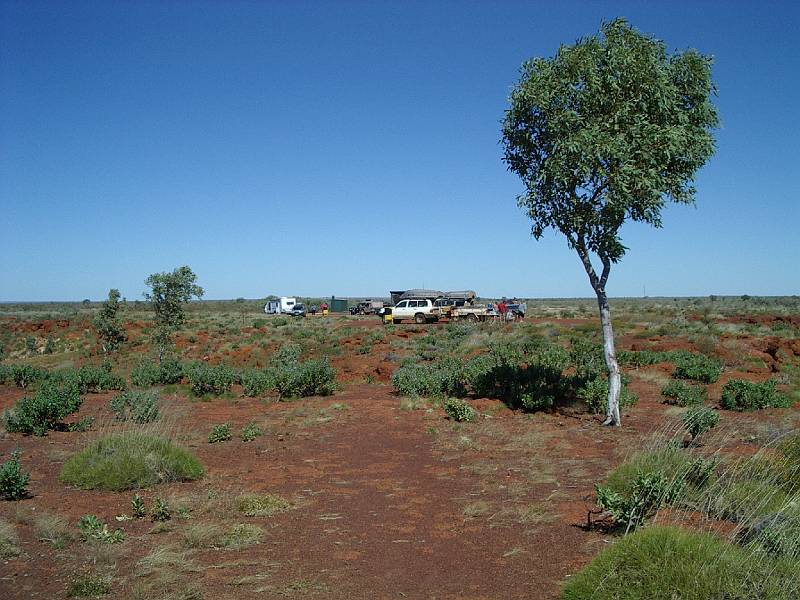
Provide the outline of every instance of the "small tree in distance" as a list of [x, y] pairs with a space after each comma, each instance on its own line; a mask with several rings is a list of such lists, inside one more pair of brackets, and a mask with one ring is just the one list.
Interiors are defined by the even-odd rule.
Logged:
[[118, 315], [121, 305], [119, 301], [121, 296], [119, 290], [112, 288], [109, 291], [107, 300], [103, 303], [99, 312], [96, 316], [93, 322], [98, 332], [104, 353], [116, 350], [127, 339], [124, 330], [121, 325]]
[[152, 290], [143, 294], [146, 300], [152, 304], [155, 314], [155, 324], [154, 341], [159, 350], [159, 361], [163, 360], [164, 355], [171, 346], [173, 333], [179, 330], [185, 321], [184, 304], [188, 302], [194, 297], [201, 298], [204, 293], [204, 289], [196, 284], [197, 277], [189, 266], [181, 266], [170, 273], [166, 272], [151, 274], [144, 283]]
[[[569, 247], [577, 252], [597, 297], [604, 341], [604, 357], [610, 380], [605, 424], [620, 425], [619, 398], [621, 385], [606, 287], [612, 264], [619, 262], [626, 250], [618, 231], [627, 219], [661, 227], [661, 209], [667, 200], [686, 204], [694, 202], [693, 177], [715, 151], [712, 131], [718, 124], [717, 112], [709, 97], [716, 91], [711, 78], [711, 58], [692, 50], [668, 55], [664, 43], [631, 28], [624, 19], [602, 24], [600, 35], [585, 38], [570, 46], [561, 46], [553, 58], [537, 58], [524, 63], [520, 80], [513, 89], [503, 123], [504, 160], [509, 170], [519, 175], [527, 191], [517, 198], [532, 220], [532, 235], [538, 240], [549, 227], [565, 235]], [[592, 261], [593, 256], [602, 266], [598, 273]]]

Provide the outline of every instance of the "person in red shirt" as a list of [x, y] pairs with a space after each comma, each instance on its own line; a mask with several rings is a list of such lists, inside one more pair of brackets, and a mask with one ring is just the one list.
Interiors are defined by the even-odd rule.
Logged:
[[500, 315], [502, 321], [505, 321], [506, 311], [507, 313], [507, 306], [506, 301], [507, 300], [503, 299], [498, 303], [498, 312]]

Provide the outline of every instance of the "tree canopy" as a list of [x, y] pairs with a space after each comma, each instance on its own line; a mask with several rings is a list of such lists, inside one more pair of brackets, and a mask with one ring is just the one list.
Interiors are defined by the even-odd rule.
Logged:
[[504, 159], [509, 169], [520, 176], [527, 190], [517, 200], [532, 219], [532, 233], [538, 240], [549, 227], [564, 233], [571, 248], [587, 250], [615, 263], [626, 253], [618, 232], [626, 218], [661, 227], [661, 210], [666, 200], [688, 204], [695, 200], [694, 175], [715, 151], [712, 129], [718, 125], [717, 112], [709, 97], [716, 91], [710, 75], [712, 59], [692, 49], [669, 55], [663, 42], [632, 29], [624, 19], [602, 24], [600, 34], [579, 40], [575, 45], [561, 47], [553, 58], [537, 58], [524, 63], [520, 80], [513, 90], [503, 124]]

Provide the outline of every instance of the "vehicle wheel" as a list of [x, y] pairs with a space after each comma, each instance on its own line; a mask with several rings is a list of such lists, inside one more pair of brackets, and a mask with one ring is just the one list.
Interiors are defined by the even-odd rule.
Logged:
[[393, 319], [392, 322], [394, 325], [398, 325], [401, 324], [401, 319]]
[[415, 316], [415, 323], [420, 324], [424, 324], [426, 323], [426, 319], [425, 315], [421, 313], [417, 313]]
[[478, 321], [478, 317], [476, 314], [472, 313], [471, 312], [468, 316], [468, 320], [472, 322], [476, 322]]

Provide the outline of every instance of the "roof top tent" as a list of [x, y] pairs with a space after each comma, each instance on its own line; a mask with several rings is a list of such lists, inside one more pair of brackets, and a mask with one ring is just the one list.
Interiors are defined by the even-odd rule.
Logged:
[[444, 298], [464, 300], [470, 302], [474, 301], [476, 297], [476, 292], [471, 290], [465, 290], [461, 291], [448, 291], [443, 294]]
[[391, 305], [395, 305], [399, 302], [401, 297], [405, 292], [404, 290], [402, 291], [390, 291], [390, 299]]
[[400, 296], [399, 300], [411, 298], [428, 299], [435, 299], [443, 296], [443, 292], [436, 290], [413, 289], [405, 292]]

